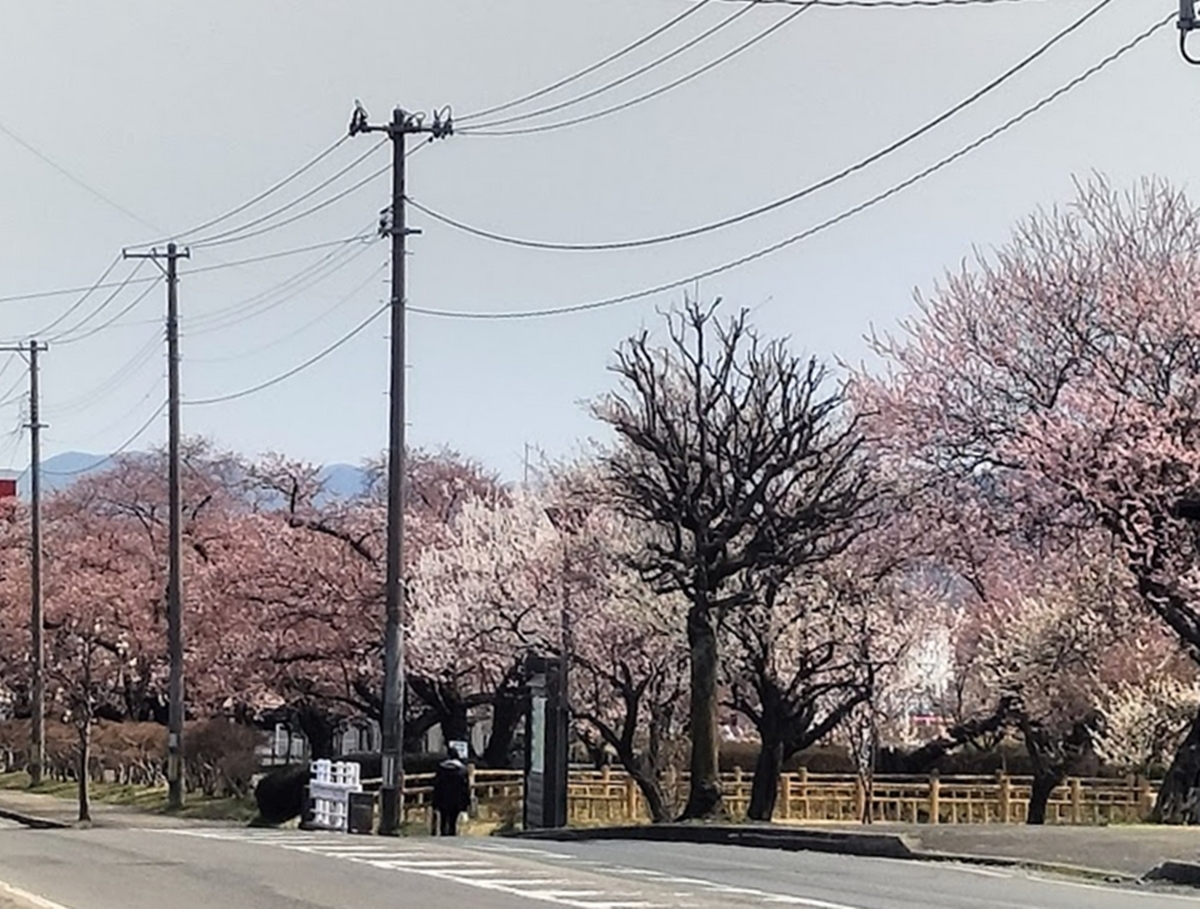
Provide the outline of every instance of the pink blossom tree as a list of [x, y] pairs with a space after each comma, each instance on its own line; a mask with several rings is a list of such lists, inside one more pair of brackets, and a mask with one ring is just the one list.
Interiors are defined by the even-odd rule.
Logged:
[[[1177, 516], [1176, 504], [1200, 486], [1200, 328], [1193, 303], [1200, 288], [1200, 221], [1185, 197], [1161, 182], [1148, 181], [1125, 197], [1098, 180], [1082, 187], [1072, 206], [1037, 214], [1018, 228], [1008, 246], [948, 277], [898, 338], [876, 338], [875, 347], [889, 367], [881, 377], [859, 376], [861, 399], [872, 411], [887, 416], [895, 450], [945, 480], [988, 488], [991, 508], [1057, 533], [1101, 527], [1118, 549], [1143, 607], [1170, 629], [1194, 659], [1200, 660], [1200, 563], [1196, 529]], [[1156, 807], [1156, 817], [1173, 822], [1187, 819], [1189, 793], [1200, 784], [1200, 714], [1174, 760]]]

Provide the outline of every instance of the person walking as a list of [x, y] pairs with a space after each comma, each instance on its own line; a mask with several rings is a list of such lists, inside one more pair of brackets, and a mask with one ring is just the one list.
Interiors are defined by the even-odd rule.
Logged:
[[433, 785], [432, 806], [438, 817], [438, 833], [442, 836], [456, 836], [459, 815], [469, 809], [471, 800], [467, 767], [457, 755], [451, 755], [440, 763], [436, 771]]

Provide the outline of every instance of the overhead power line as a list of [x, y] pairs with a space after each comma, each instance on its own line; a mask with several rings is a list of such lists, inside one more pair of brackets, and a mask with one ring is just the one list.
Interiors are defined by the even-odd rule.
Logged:
[[1030, 54], [947, 110], [883, 148], [833, 174], [781, 198], [738, 214], [692, 228], [639, 239], [595, 242], [559, 242], [520, 238], [474, 226], [434, 210], [410, 198], [412, 206], [435, 220], [457, 230], [491, 241], [524, 248], [559, 251], [607, 251], [640, 248], [695, 237], [744, 222], [784, 207], [837, 183], [893, 154], [935, 129], [997, 89], [1027, 68], [1108, 6], [1114, 0], [1102, 0], [1083, 16], [1055, 34]]
[[[343, 135], [337, 141], [303, 165], [255, 196], [222, 214], [210, 219], [176, 235], [175, 239], [184, 238], [207, 229], [233, 217], [269, 197], [307, 172], [334, 152], [349, 139], [349, 135]], [[162, 237], [150, 243], [135, 245], [144, 246], [158, 245], [169, 241], [172, 237]]]
[[101, 400], [135, 374], [159, 352], [161, 345], [161, 334], [155, 331], [140, 348], [105, 380], [88, 388], [81, 394], [57, 403], [53, 409], [56, 414], [73, 413], [87, 408]]
[[740, 267], [816, 235], [882, 202], [929, 177], [981, 147], [1035, 114], [1112, 64], [1174, 21], [1175, 12], [1135, 37], [1053, 92], [960, 149], [886, 190], [816, 225], [776, 243], [715, 267], [643, 290], [576, 305], [535, 310], [496, 312], [472, 312], [431, 309], [409, 306], [411, 312], [435, 317], [478, 320], [507, 320], [545, 317], [601, 309], [684, 287]]
[[[845, 8], [866, 9], [889, 8], [909, 9], [917, 8], [963, 7], [998, 5], [1012, 5], [1032, 2], [1047, 3], [1051, 0], [815, 0], [816, 5], [828, 8]], [[807, 0], [755, 0], [767, 5], [801, 5]], [[724, 0], [724, 2], [745, 2], [745, 0]]]
[[347, 246], [359, 242], [366, 242], [376, 238], [375, 233], [361, 232], [354, 235], [338, 239], [274, 252], [237, 260], [192, 268], [180, 272], [181, 277], [189, 275], [208, 272], [286, 257], [302, 253], [335, 247]]
[[[120, 260], [119, 256], [102, 274], [99, 280], [77, 300], [60, 315], [38, 330], [32, 333], [33, 338], [44, 336], [76, 312], [104, 282], [104, 278], [108, 276]], [[122, 281], [116, 283], [115, 287], [96, 311], [100, 311], [115, 299], [134, 278], [142, 266], [141, 262], [125, 276]]]
[[58, 476], [73, 476], [89, 472], [95, 469], [123, 453], [138, 440], [141, 436], [163, 412], [167, 406], [168, 402], [164, 400], [142, 425], [120, 446], [112, 452], [99, 458], [92, 463], [83, 467], [68, 471], [53, 470], [42, 468], [43, 473]]
[[[458, 130], [461, 134], [487, 136], [514, 136], [548, 132], [597, 120], [628, 109], [664, 94], [695, 79], [741, 54], [792, 22], [796, 18], [813, 7], [811, 0], [804, 0], [797, 9], [724, 54], [696, 69], [662, 86], [607, 108], [573, 118], [548, 124], [507, 129], [495, 129], [491, 127], [527, 117], [496, 121]], [[747, 12], [758, 0], [741, 10], [737, 15]]]
[[345, 249], [336, 251], [282, 282], [245, 300], [200, 315], [186, 322], [187, 335], [191, 336], [224, 330], [261, 316], [281, 306], [349, 265], [368, 251], [369, 247], [364, 245], [347, 253]]
[[[258, 235], [260, 232], [245, 234], [247, 230], [290, 210], [327, 187], [360, 165], [379, 150], [386, 140], [381, 140], [332, 175], [300, 195], [278, 207], [245, 223], [211, 235], [190, 241], [189, 245], [194, 248], [216, 245], [218, 240], [235, 241], [226, 239], [235, 235], [244, 234], [240, 239]], [[274, 225], [271, 229], [292, 222], [284, 221]], [[308, 212], [320, 209], [314, 208]]]
[[0, 131], [40, 160], [76, 185], [107, 205], [143, 226], [155, 231], [162, 231], [163, 228], [145, 219], [91, 185], [58, 163], [35, 146], [20, 136], [4, 124], [0, 122]]
[[[195, 274], [251, 264], [360, 241], [369, 240], [375, 237], [375, 233], [362, 233], [352, 236], [278, 251], [242, 259], [193, 268], [180, 272], [180, 277]], [[0, 304], [69, 295], [85, 292], [89, 295], [99, 290], [161, 280], [158, 275], [128, 279], [123, 281], [105, 282], [104, 279], [121, 260], [118, 256], [98, 281], [94, 285], [74, 287], [12, 295], [0, 297]]]
[[641, 38], [587, 67], [540, 89], [504, 103], [456, 117], [456, 122], [462, 123], [504, 111], [544, 96], [573, 83], [626, 56], [673, 28], [708, 5], [713, 0], [700, 0]]
[[386, 261], [377, 267], [363, 280], [329, 306], [310, 319], [286, 334], [274, 338], [255, 347], [232, 354], [213, 357], [190, 357], [188, 362], [199, 363], [213, 363], [234, 361], [257, 355], [274, 348], [302, 334], [313, 326], [323, 321], [337, 311], [376, 279], [389, 265]]
[[138, 306], [158, 285], [161, 279], [157, 277], [149, 284], [128, 304], [100, 325], [94, 326], [78, 334], [73, 334], [89, 320], [86, 318], [72, 327], [55, 336], [49, 337], [48, 341], [57, 345], [69, 345], [93, 336], [115, 325], [126, 315]]
[[280, 383], [308, 368], [328, 356], [358, 335], [380, 316], [390, 308], [391, 304], [389, 300], [348, 333], [337, 340], [317, 354], [283, 373], [261, 383], [240, 391], [212, 397], [185, 401], [187, 406], [202, 406], [230, 401], [251, 395]]
[[624, 75], [574, 97], [537, 110], [482, 123], [477, 126], [458, 129], [463, 133], [480, 129], [490, 129], [494, 127], [520, 122], [550, 114], [581, 103], [620, 86], [663, 65], [733, 24], [743, 16], [749, 13], [758, 0], [753, 0], [712, 26], [670, 51]]
[[315, 205], [286, 219], [243, 234], [212, 240], [205, 243], [192, 245], [196, 249], [204, 249], [236, 242], [240, 242], [284, 227], [309, 216], [339, 201], [379, 178], [390, 170], [392, 165], [388, 164], [343, 190]]

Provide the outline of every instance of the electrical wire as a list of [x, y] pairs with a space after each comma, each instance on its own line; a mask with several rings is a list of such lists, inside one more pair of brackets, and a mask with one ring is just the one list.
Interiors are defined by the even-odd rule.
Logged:
[[217, 245], [215, 241], [243, 233], [247, 229], [263, 223], [291, 209], [315, 195], [357, 167], [381, 149], [388, 139], [381, 139], [345, 166], [326, 179], [290, 201], [266, 213], [235, 227], [189, 242], [189, 246], [196, 248]]
[[476, 227], [436, 211], [412, 199], [406, 199], [413, 207], [442, 224], [471, 235], [508, 245], [534, 249], [560, 251], [608, 251], [645, 247], [694, 237], [741, 223], [791, 204], [839, 182], [893, 154], [935, 129], [997, 89], [1031, 65], [1109, 5], [1114, 0], [1102, 0], [1084, 15], [1051, 37], [1027, 56], [944, 112], [886, 146], [835, 173], [781, 198], [738, 214], [692, 228], [645, 238], [621, 241], [566, 243], [519, 238]]
[[361, 241], [369, 241], [376, 237], [376, 233], [366, 232], [365, 228], [354, 235], [336, 240], [322, 242], [242, 259], [188, 269], [179, 273], [181, 277], [266, 261], [303, 253], [332, 247], [349, 245]]
[[315, 205], [284, 220], [248, 233], [216, 240], [202, 244], [190, 244], [193, 249], [209, 248], [235, 242], [240, 242], [276, 230], [300, 220], [341, 200], [382, 176], [392, 169], [391, 162], [356, 183]]
[[[175, 235], [176, 239], [183, 238], [207, 229], [233, 217], [269, 197], [301, 176], [333, 153], [351, 137], [345, 133], [337, 141], [296, 170], [247, 201], [220, 215]], [[172, 237], [161, 237], [153, 242], [139, 245], [152, 246], [167, 242]]]
[[26, 363], [26, 368], [13, 384], [0, 396], [0, 407], [5, 406], [25, 397], [25, 393], [23, 390], [18, 392], [16, 390], [24, 385], [29, 373], [28, 366]]
[[661, 66], [717, 33], [732, 25], [739, 19], [750, 12], [760, 0], [752, 0], [741, 8], [714, 25], [670, 51], [624, 75], [577, 96], [537, 110], [482, 123], [477, 126], [459, 129], [458, 132], [465, 133], [520, 122], [539, 117], [574, 106], [627, 83]]
[[380, 275], [389, 265], [385, 262], [376, 268], [360, 283], [319, 314], [287, 334], [273, 339], [267, 343], [233, 354], [216, 357], [189, 357], [189, 363], [215, 363], [235, 361], [260, 354], [296, 337], [330, 316], [352, 299]]
[[[24, 439], [27, 428], [26, 424], [22, 422], [17, 428], [4, 434], [4, 438], [8, 440], [5, 444], [4, 451], [2, 456], [4, 460], [10, 463], [15, 456], [20, 447], [21, 443]], [[25, 474], [24, 473], [18, 475], [18, 479]]]
[[167, 407], [168, 403], [165, 399], [150, 416], [122, 445], [112, 452], [99, 458], [91, 464], [83, 467], [68, 471], [62, 471], [42, 468], [42, 473], [57, 476], [74, 476], [92, 471], [126, 451], [152, 424], [154, 420], [160, 416]]
[[[257, 256], [188, 269], [179, 272], [180, 277], [261, 262], [344, 244], [359, 240], [373, 239], [374, 233], [361, 233], [359, 235], [274, 252]], [[98, 290], [162, 280], [159, 275], [104, 283], [103, 276], [95, 284], [88, 286], [81, 286], [0, 297], [0, 304], [69, 295], [84, 292], [88, 295]], [[105, 277], [122, 260], [119, 255], [106, 272]]]
[[55, 413], [69, 414], [77, 412], [104, 398], [112, 390], [118, 387], [128, 378], [136, 374], [142, 366], [151, 361], [162, 345], [162, 335], [155, 331], [144, 344], [110, 376], [98, 385], [89, 388], [82, 394], [74, 398], [70, 398], [56, 405], [54, 409]]
[[46, 154], [14, 132], [11, 128], [0, 122], [0, 131], [44, 163], [93, 196], [119, 212], [153, 231], [159, 232], [164, 229], [150, 222], [111, 198], [56, 162]]
[[1147, 40], [1157, 32], [1174, 21], [1175, 14], [1171, 14], [1134, 38], [1047, 96], [960, 149], [892, 187], [808, 229], [769, 246], [710, 269], [647, 289], [591, 302], [569, 306], [536, 310], [497, 312], [471, 312], [408, 307], [409, 312], [436, 317], [478, 320], [526, 319], [595, 310], [633, 301], [685, 286], [737, 268], [778, 251], [826, 230], [878, 204], [929, 177], [979, 148], [1035, 114], [1092, 77]]
[[[98, 305], [72, 326], [63, 330], [57, 335], [45, 339], [49, 341], [53, 341], [82, 328], [107, 309], [129, 284], [128, 283], [114, 290]], [[117, 316], [127, 311], [147, 296], [155, 285], [151, 283], [131, 304], [120, 311]], [[143, 263], [139, 262], [137, 267], [127, 276], [132, 279], [137, 273]], [[34, 337], [43, 337], [52, 325], [37, 333]]]
[[187, 406], [200, 406], [226, 402], [251, 395], [285, 381], [323, 359], [350, 341], [364, 330], [390, 307], [391, 303], [388, 301], [375, 311], [356, 327], [320, 352], [302, 363], [266, 381], [237, 392], [201, 399], [184, 401]]
[[512, 118], [508, 121], [495, 121], [475, 127], [459, 130], [461, 134], [488, 136], [516, 136], [548, 132], [597, 120], [628, 109], [664, 94], [695, 79], [744, 52], [787, 25], [797, 17], [813, 7], [813, 2], [806, 0], [796, 10], [736, 47], [699, 68], [666, 84], [641, 95], [605, 109], [570, 119], [543, 125], [498, 130], [490, 128], [503, 122], [512, 122], [517, 118]]
[[251, 297], [200, 315], [185, 323], [185, 332], [190, 336], [205, 334], [226, 329], [261, 316], [275, 309], [349, 265], [368, 250], [369, 246], [365, 244], [356, 250], [336, 250], [287, 279]]
[[[72, 344], [86, 339], [117, 325], [120, 319], [137, 307], [164, 279], [159, 276], [154, 283], [150, 284], [136, 297], [127, 305], [103, 323], [77, 335], [69, 336], [79, 326], [66, 330], [62, 334], [48, 338], [49, 342], [59, 346]], [[130, 324], [146, 324], [144, 319], [141, 323], [128, 323]]]
[[[46, 333], [55, 328], [79, 309], [103, 283], [105, 279], [123, 258], [117, 255], [112, 264], [102, 273], [100, 279], [66, 310], [52, 321], [35, 332], [29, 337], [37, 337]], [[138, 263], [115, 287], [106, 299], [101, 303], [101, 309], [106, 306], [122, 292], [134, 278], [144, 265], [144, 260]]]
[[[897, 8], [901, 9], [980, 6], [997, 5], [1011, 5], [1032, 2], [1047, 3], [1051, 0], [815, 0], [816, 5], [828, 8], [855, 8], [860, 9]], [[757, 0], [757, 2], [770, 5], [800, 5], [807, 0]], [[744, 0], [724, 0], [724, 2], [744, 2]]]
[[624, 57], [668, 31], [708, 5], [713, 0], [700, 0], [641, 38], [591, 65], [550, 85], [507, 102], [484, 109], [455, 117], [455, 122], [462, 123], [504, 111], [544, 96], [575, 82]]
[[15, 352], [10, 352], [8, 356], [0, 367], [0, 378], [2, 378], [9, 368], [19, 355]]
[[[238, 242], [258, 236], [288, 225], [317, 212], [337, 202], [378, 178], [392, 169], [392, 164], [389, 163], [356, 183], [304, 211], [284, 220], [248, 233], [235, 236], [212, 240], [210, 242], [200, 241], [190, 244], [194, 248], [199, 249], [222, 245], [233, 242]], [[406, 161], [435, 140], [431, 137], [405, 152]], [[378, 143], [371, 151], [379, 148]], [[220, 266], [211, 266], [210, 269]]]

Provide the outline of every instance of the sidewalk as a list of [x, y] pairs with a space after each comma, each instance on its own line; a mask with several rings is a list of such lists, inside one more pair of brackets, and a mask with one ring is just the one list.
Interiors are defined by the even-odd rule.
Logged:
[[[24, 823], [45, 822], [45, 826], [76, 826], [78, 810], [77, 800], [14, 789], [0, 789], [0, 815]], [[119, 828], [176, 828], [199, 825], [208, 826], [244, 826], [238, 822], [228, 821], [190, 819], [119, 805], [91, 802], [92, 827]]]
[[1040, 863], [1060, 864], [1140, 876], [1165, 860], [1200, 863], [1200, 828], [1150, 825], [1073, 826], [981, 825], [924, 825], [889, 823], [877, 823], [869, 825], [814, 825], [809, 829], [834, 830], [845, 832], [901, 835], [909, 842], [915, 852], [1004, 858]]
[[681, 823], [675, 824], [530, 830], [513, 834], [521, 838], [572, 841], [615, 839], [700, 843], [804, 851], [813, 851], [923, 861], [955, 861], [991, 865], [1017, 865], [1049, 872], [1133, 882], [1169, 862], [1173, 867], [1163, 880], [1200, 884], [1200, 828], [1123, 825], [1088, 827], [1001, 825], [953, 825], [801, 823]]

